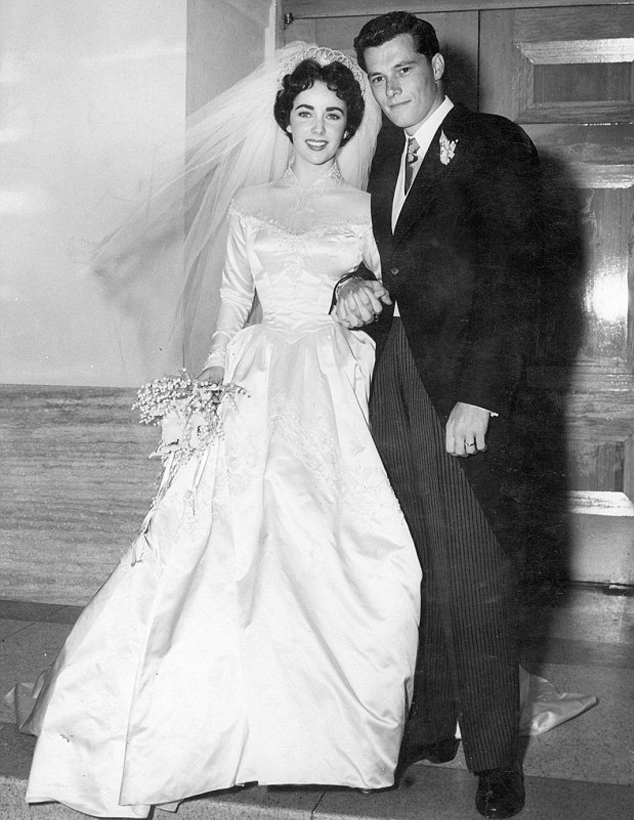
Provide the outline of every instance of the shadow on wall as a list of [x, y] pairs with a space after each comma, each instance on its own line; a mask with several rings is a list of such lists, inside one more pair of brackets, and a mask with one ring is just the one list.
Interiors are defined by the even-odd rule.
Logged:
[[582, 230], [582, 197], [566, 167], [557, 159], [540, 152], [543, 173], [541, 197], [544, 232], [542, 271], [537, 308], [536, 331], [527, 387], [519, 399], [521, 408], [524, 469], [528, 479], [525, 499], [523, 581], [520, 598], [528, 608], [525, 618], [543, 620], [544, 612], [541, 608], [557, 591], [557, 600], [562, 603], [569, 577], [572, 542], [568, 511], [568, 493], [569, 489], [566, 429], [566, 402], [571, 389], [576, 358], [582, 342], [584, 329], [583, 304], [586, 255]]

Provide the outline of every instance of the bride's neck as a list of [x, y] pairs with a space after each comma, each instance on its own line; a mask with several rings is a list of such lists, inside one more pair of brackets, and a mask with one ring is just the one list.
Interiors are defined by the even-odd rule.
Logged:
[[291, 166], [294, 174], [299, 184], [303, 187], [308, 187], [326, 176], [332, 169], [336, 161], [334, 158], [330, 161], [322, 165], [314, 165], [304, 160], [300, 157], [296, 156]]

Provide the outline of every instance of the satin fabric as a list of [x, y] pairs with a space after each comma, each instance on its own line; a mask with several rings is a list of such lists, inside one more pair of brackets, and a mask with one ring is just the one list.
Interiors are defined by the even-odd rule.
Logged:
[[411, 693], [417, 643], [421, 571], [412, 540], [371, 438], [366, 407], [375, 346], [367, 336], [342, 329], [328, 316], [333, 287], [342, 274], [373, 254], [368, 209], [364, 221], [351, 221], [349, 208], [324, 222], [312, 215], [304, 229], [292, 231], [268, 214], [233, 211], [222, 298], [239, 305], [256, 287], [263, 309], [263, 323], [235, 332], [228, 346], [226, 378], [249, 391], [223, 407], [224, 436], [179, 470], [149, 525], [81, 616], [46, 680], [25, 729], [39, 734], [26, 797], [29, 802], [56, 800], [92, 816], [145, 817], [152, 806], [252, 781], [264, 784], [326, 784], [373, 789], [391, 785]]

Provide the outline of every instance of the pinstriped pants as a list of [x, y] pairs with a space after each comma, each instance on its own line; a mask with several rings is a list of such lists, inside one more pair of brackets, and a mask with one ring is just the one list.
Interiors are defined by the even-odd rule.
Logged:
[[473, 493], [459, 459], [446, 455], [444, 430], [424, 388], [399, 319], [394, 318], [382, 357], [377, 362], [370, 403], [370, 416], [375, 440], [415, 541], [424, 574], [418, 657], [413, 701], [403, 743], [412, 750], [453, 736], [458, 719], [467, 763], [471, 772], [506, 766], [516, 760], [519, 711], [518, 661], [514, 635], [515, 579], [513, 565], [497, 541]]

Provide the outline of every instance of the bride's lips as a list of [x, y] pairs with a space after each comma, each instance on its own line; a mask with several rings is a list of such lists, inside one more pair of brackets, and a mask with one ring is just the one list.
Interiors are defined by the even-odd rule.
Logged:
[[318, 140], [306, 140], [305, 143], [311, 150], [315, 151], [319, 151], [324, 149], [328, 145], [328, 141]]

